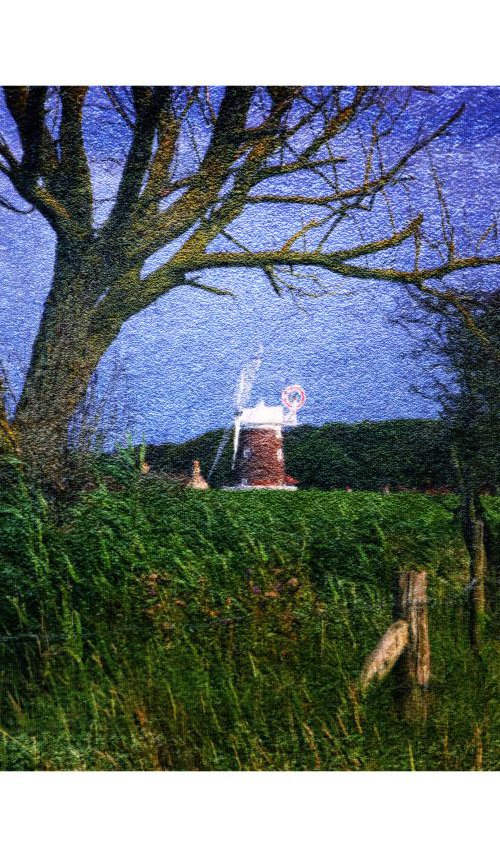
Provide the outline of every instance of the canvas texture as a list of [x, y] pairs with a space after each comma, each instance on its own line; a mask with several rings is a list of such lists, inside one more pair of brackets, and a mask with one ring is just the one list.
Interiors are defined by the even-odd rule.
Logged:
[[5, 86], [0, 88], [0, 676], [0, 768], [4, 770], [249, 771], [498, 770], [500, 766], [499, 570], [500, 556], [500, 414], [499, 167], [500, 89], [494, 87], [256, 86], [102, 86]]

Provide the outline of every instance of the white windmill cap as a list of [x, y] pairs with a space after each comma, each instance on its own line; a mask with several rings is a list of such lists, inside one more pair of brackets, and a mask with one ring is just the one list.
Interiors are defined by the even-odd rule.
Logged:
[[282, 406], [267, 406], [262, 399], [255, 407], [242, 409], [240, 420], [241, 426], [282, 426], [284, 415]]

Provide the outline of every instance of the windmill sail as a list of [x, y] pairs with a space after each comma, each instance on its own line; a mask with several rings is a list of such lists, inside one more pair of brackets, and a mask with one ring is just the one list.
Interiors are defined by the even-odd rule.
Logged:
[[[262, 362], [264, 348], [260, 343], [257, 353], [250, 363], [241, 370], [234, 398], [234, 445], [232, 462], [232, 466], [234, 466], [238, 443], [241, 412], [246, 405], [249, 399], [255, 378], [257, 372]], [[229, 440], [233, 426], [229, 426], [224, 432], [208, 475], [208, 479], [210, 479], [218, 464]]]
[[228, 442], [231, 433], [232, 427], [227, 427], [224, 431], [219, 445], [212, 465], [208, 473], [208, 480], [210, 481], [212, 475], [215, 470], [220, 459]]
[[262, 362], [263, 352], [263, 345], [260, 343], [257, 353], [250, 363], [241, 370], [238, 386], [236, 391], [234, 405], [235, 403], [234, 437], [232, 467], [234, 466], [238, 445], [241, 413], [248, 402], [257, 372]]

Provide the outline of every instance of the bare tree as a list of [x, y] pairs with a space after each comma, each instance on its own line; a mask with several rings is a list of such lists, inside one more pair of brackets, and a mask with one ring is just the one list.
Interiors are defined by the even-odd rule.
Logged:
[[415, 390], [426, 398], [436, 401], [440, 406], [440, 417], [447, 436], [456, 492], [460, 498], [460, 521], [465, 544], [470, 558], [470, 579], [468, 589], [470, 642], [475, 651], [479, 651], [484, 631], [488, 599], [498, 600], [497, 586], [493, 575], [488, 576], [487, 541], [485, 537], [488, 527], [481, 498], [482, 493], [498, 492], [500, 480], [500, 388], [498, 381], [500, 354], [500, 291], [490, 283], [486, 289], [483, 284], [469, 287], [467, 293], [459, 292], [450, 303], [424, 293], [409, 305], [401, 300], [398, 314], [392, 319], [396, 324], [403, 325], [410, 334], [417, 334], [417, 343], [413, 349], [413, 356], [427, 359], [427, 373], [425, 389]]
[[[453, 235], [444, 243], [444, 256], [438, 259], [425, 233], [423, 214], [412, 209], [410, 164], [447, 132], [464, 109], [417, 127], [411, 139], [398, 133], [420, 92], [364, 87], [226, 87], [223, 91], [199, 87], [145, 87], [88, 89], [84, 87], [4, 87], [5, 101], [17, 134], [16, 140], [6, 127], [0, 137], [0, 170], [7, 184], [1, 204], [14, 213], [33, 206], [47, 219], [57, 236], [55, 268], [14, 423], [22, 449], [47, 475], [60, 467], [67, 441], [68, 428], [98, 363], [127, 320], [176, 287], [185, 286], [226, 294], [201, 279], [202, 271], [257, 268], [264, 272], [273, 290], [307, 296], [327, 290], [317, 276], [321, 268], [343, 278], [397, 283], [463, 306], [455, 292], [443, 282], [449, 274], [500, 262], [500, 255], [460, 254]], [[121, 123], [125, 152], [117, 186], [104, 222], [96, 218], [97, 197], [91, 173], [92, 143], [84, 140], [85, 112], [105, 99], [115, 121]], [[289, 233], [276, 244], [276, 236], [270, 236], [271, 247], [250, 248], [237, 234], [236, 220], [251, 207], [275, 206], [282, 225], [290, 223]], [[170, 244], [175, 249], [152, 271], [148, 260]], [[376, 264], [377, 253], [385, 259], [389, 250], [395, 253], [392, 263]], [[399, 263], [395, 261], [398, 249], [404, 251]]]

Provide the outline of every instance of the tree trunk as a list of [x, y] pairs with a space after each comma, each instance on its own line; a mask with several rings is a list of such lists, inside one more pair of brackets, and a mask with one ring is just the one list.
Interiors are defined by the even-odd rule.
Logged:
[[9, 423], [5, 402], [5, 395], [4, 384], [2, 376], [0, 374], [0, 456], [2, 455], [17, 454], [18, 451], [15, 433]]
[[65, 467], [68, 445], [68, 430], [78, 405], [82, 402], [92, 375], [113, 336], [97, 339], [89, 334], [92, 312], [101, 283], [101, 291], [107, 288], [102, 276], [103, 267], [91, 252], [91, 248], [84, 252], [81, 248], [58, 246], [53, 284], [45, 304], [40, 326], [35, 342], [23, 390], [16, 411], [14, 425], [22, 455], [35, 477], [59, 489], [65, 488]]
[[469, 608], [469, 636], [471, 647], [477, 652], [481, 646], [486, 615], [486, 602], [485, 587], [487, 571], [487, 563], [484, 539], [484, 523], [478, 516], [478, 500], [473, 486], [471, 477], [469, 477], [463, 490], [462, 501], [462, 527], [464, 539], [470, 559]]
[[63, 346], [52, 351], [49, 360], [44, 361], [43, 377], [37, 370], [27, 379], [23, 393], [23, 401], [16, 412], [15, 427], [23, 457], [35, 476], [51, 482], [57, 487], [62, 488], [64, 483], [63, 474], [68, 444], [68, 432], [75, 410], [83, 398], [97, 362], [91, 359], [80, 342], [69, 342], [65, 340]]
[[484, 542], [484, 524], [482, 520], [476, 519], [472, 524], [472, 529], [470, 571], [469, 622], [469, 633], [471, 645], [475, 650], [479, 649], [482, 640], [486, 611], [485, 587], [486, 569], [486, 554]]

